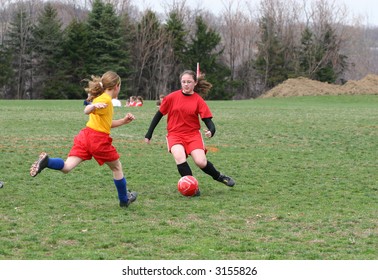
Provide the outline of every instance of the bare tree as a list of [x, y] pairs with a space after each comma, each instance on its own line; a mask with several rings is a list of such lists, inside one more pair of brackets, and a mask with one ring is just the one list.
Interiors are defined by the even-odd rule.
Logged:
[[11, 0], [0, 0], [0, 45], [3, 44], [5, 34], [7, 30], [9, 24], [11, 11], [10, 8]]
[[13, 18], [6, 33], [7, 48], [13, 52], [12, 64], [14, 75], [14, 81], [12, 84], [15, 86], [13, 98], [22, 99], [30, 92], [32, 92], [33, 84], [33, 63], [31, 54], [32, 52], [31, 47], [32, 29], [36, 19], [36, 15], [41, 8], [42, 2], [38, 1], [19, 1], [14, 3]]
[[378, 29], [364, 26], [355, 25], [347, 27], [347, 33], [349, 34], [350, 38], [346, 43], [343, 48], [343, 50], [348, 57], [349, 67], [347, 72], [345, 73], [344, 78], [346, 80], [358, 80], [371, 73], [378, 73], [378, 51], [377, 40], [371, 34], [378, 34]]
[[[253, 86], [253, 75], [250, 75], [252, 70], [248, 61], [252, 60], [256, 52], [256, 44], [258, 37], [258, 29], [257, 22], [254, 18], [253, 12], [249, 13], [246, 13], [239, 1], [229, 0], [225, 5], [221, 17], [222, 21], [220, 31], [222, 38], [222, 43], [224, 46], [224, 60], [230, 68], [231, 72], [230, 80], [233, 81], [242, 80], [244, 85], [245, 90], [239, 88], [238, 92], [233, 92], [233, 95], [240, 95], [248, 96]], [[249, 7], [251, 12], [255, 10], [253, 7]], [[232, 88], [236, 91], [235, 87]]]
[[150, 11], [147, 11], [138, 26], [134, 48], [134, 52], [136, 64], [135, 66], [136, 72], [134, 83], [134, 87], [138, 92], [137, 94], [144, 96], [147, 99], [156, 99], [156, 97], [159, 93], [161, 86], [160, 74], [162, 74], [163, 66], [162, 60], [166, 54], [162, 52], [167, 42], [167, 36], [156, 17], [154, 13]]
[[341, 55], [341, 52], [344, 48], [348, 40], [350, 40], [350, 35], [348, 32], [348, 26], [347, 22], [348, 18], [348, 12], [345, 5], [338, 5], [335, 0], [330, 1], [324, 0], [316, 0], [311, 4], [310, 11], [306, 14], [310, 17], [305, 20], [310, 23], [310, 27], [314, 35], [315, 42], [324, 45], [325, 36], [332, 35], [331, 42], [325, 46], [323, 56], [317, 60], [310, 72], [310, 77], [321, 67], [329, 63], [331, 63], [336, 72], [340, 71], [343, 72], [342, 68], [345, 67], [343, 59], [344, 55]]

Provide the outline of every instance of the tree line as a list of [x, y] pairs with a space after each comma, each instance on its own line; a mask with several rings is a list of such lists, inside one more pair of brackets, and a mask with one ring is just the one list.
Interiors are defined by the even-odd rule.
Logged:
[[185, 0], [172, 2], [163, 16], [149, 9], [141, 12], [128, 0], [88, 0], [83, 3], [75, 1], [22, 1], [0, 0], [0, 56], [0, 99], [84, 99], [83, 81], [93, 75], [100, 75], [109, 69], [115, 71], [122, 77], [123, 85], [122, 99], [130, 95], [139, 95], [148, 100], [156, 100], [161, 93], [165, 94], [179, 88], [179, 74], [186, 69], [195, 70], [198, 61], [207, 80], [213, 84], [213, 88], [205, 98], [213, 100], [255, 98], [287, 79], [301, 76], [329, 83], [341, 83], [350, 78], [359, 78], [363, 75], [376, 72], [376, 40], [372, 40], [375, 29], [365, 27], [357, 22], [352, 26], [346, 22], [348, 14], [346, 9], [326, 0], [314, 0], [311, 6], [295, 0], [261, 0], [258, 7], [241, 8], [236, 0], [229, 0], [220, 16], [215, 16], [211, 12], [187, 6]]

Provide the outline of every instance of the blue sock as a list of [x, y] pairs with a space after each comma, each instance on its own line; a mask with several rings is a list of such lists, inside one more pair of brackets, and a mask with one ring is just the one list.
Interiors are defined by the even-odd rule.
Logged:
[[49, 158], [47, 166], [48, 168], [56, 170], [62, 170], [64, 166], [64, 160], [60, 158]]
[[127, 182], [125, 178], [123, 178], [119, 180], [114, 179], [114, 182], [117, 189], [119, 200], [122, 202], [126, 202], [128, 201], [127, 190]]

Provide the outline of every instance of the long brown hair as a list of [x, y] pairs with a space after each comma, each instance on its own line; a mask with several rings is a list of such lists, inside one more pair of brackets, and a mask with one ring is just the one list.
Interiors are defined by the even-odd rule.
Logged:
[[121, 80], [118, 74], [112, 71], [108, 71], [102, 75], [102, 77], [97, 76], [93, 75], [92, 74], [91, 79], [86, 79], [82, 81], [88, 82], [88, 86], [83, 89], [88, 93], [88, 96], [87, 101], [92, 102], [94, 98], [98, 97], [99, 96], [107, 89], [113, 89], [113, 88], [121, 83]]
[[203, 97], [205, 97], [212, 87], [212, 84], [205, 79], [204, 75], [200, 75], [198, 78], [195, 72], [191, 70], [185, 70], [180, 76], [180, 81], [182, 77], [182, 76], [186, 74], [191, 75], [195, 82], [197, 82], [196, 87], [195, 85], [194, 91], [201, 95]]

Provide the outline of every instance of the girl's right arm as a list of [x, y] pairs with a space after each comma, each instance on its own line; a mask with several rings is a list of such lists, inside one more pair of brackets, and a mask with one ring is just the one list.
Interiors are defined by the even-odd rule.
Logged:
[[96, 108], [99, 109], [106, 108], [107, 106], [107, 104], [105, 103], [94, 103], [96, 104], [91, 104], [87, 105], [84, 109], [84, 113], [88, 115], [93, 112]]
[[148, 131], [145, 136], [145, 142], [149, 144], [152, 137], [153, 132], [157, 125], [160, 121], [163, 116], [163, 114], [159, 111], [157, 111], [153, 119], [152, 120], [149, 128]]

